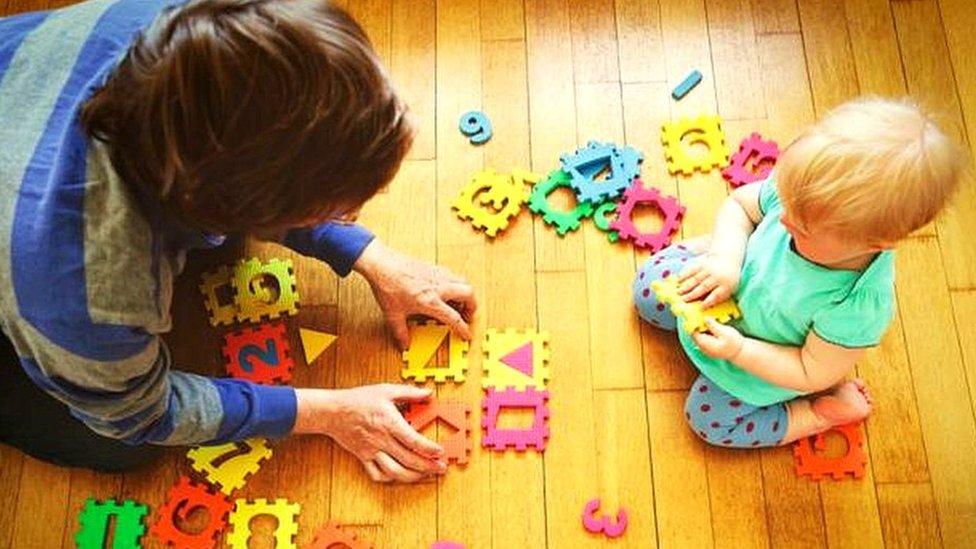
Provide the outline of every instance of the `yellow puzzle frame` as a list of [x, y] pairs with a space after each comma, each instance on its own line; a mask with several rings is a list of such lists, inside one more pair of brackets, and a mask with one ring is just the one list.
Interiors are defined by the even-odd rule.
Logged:
[[[456, 383], [463, 382], [468, 368], [468, 356], [469, 344], [451, 331], [450, 327], [432, 322], [425, 322], [409, 325], [411, 340], [411, 346], [401, 354], [405, 366], [401, 371], [401, 375], [404, 380], [411, 380], [418, 384], [432, 379], [437, 383], [443, 383], [450, 379]], [[428, 367], [429, 363], [446, 339], [448, 343], [449, 360], [447, 368]]]

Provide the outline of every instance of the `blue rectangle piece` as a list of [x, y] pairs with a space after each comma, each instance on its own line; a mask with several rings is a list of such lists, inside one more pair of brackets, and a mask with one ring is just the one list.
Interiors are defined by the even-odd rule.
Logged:
[[693, 70], [679, 85], [674, 88], [672, 95], [674, 99], [679, 100], [685, 96], [689, 92], [702, 80], [702, 73], [697, 70]]

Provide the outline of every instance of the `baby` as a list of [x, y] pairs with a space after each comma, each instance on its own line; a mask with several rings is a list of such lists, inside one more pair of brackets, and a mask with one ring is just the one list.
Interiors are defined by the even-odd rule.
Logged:
[[865, 417], [871, 412], [872, 400], [862, 380], [843, 381], [866, 350], [878, 345], [895, 312], [893, 250], [899, 241], [934, 219], [946, 205], [961, 180], [966, 157], [932, 121], [910, 102], [870, 98], [842, 104], [790, 145], [767, 180], [739, 188], [720, 207], [713, 235], [671, 246], [650, 258], [639, 272], [634, 284], [635, 303], [642, 318], [661, 328], [676, 331], [676, 319], [649, 288], [652, 281], [676, 274], [679, 279], [679, 292], [687, 302], [702, 299], [705, 308], [734, 297], [744, 316], [727, 326], [710, 320], [707, 332], [692, 334], [677, 328], [680, 343], [700, 373], [686, 400], [686, 418], [699, 437], [713, 445], [744, 448], [782, 445]]

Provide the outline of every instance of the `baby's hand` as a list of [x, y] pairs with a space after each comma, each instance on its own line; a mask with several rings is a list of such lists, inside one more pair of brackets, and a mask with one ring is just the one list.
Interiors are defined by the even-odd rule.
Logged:
[[710, 357], [730, 361], [740, 353], [745, 343], [745, 338], [738, 330], [733, 327], [722, 324], [710, 318], [706, 318], [708, 332], [700, 332], [692, 334], [693, 339], [701, 350]]
[[737, 264], [710, 252], [701, 256], [678, 275], [678, 292], [687, 303], [704, 298], [702, 306], [707, 309], [729, 299], [738, 286], [741, 267]]

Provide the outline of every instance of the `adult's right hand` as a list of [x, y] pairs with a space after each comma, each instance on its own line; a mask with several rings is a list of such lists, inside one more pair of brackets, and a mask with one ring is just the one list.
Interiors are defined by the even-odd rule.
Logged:
[[360, 460], [371, 479], [378, 482], [415, 482], [446, 471], [443, 448], [419, 433], [406, 421], [396, 405], [427, 401], [431, 396], [431, 390], [405, 385], [381, 384], [341, 390], [296, 389], [298, 405], [294, 434], [325, 434]]

